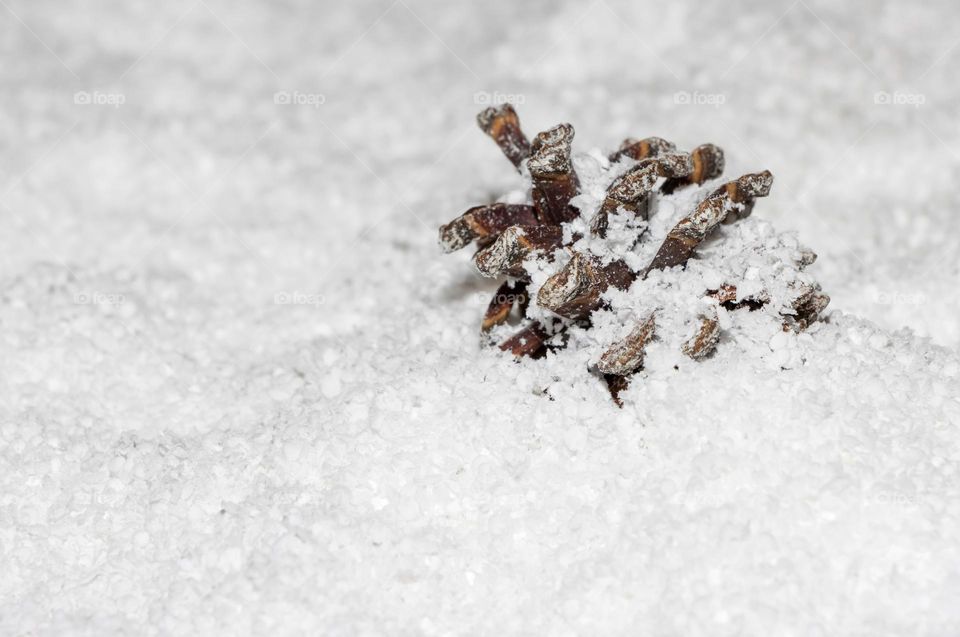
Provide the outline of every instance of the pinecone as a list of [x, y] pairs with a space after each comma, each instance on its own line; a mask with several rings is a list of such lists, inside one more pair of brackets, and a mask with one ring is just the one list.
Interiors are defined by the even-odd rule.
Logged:
[[[610, 156], [571, 156], [574, 127], [565, 123], [541, 133], [530, 143], [522, 131], [515, 111], [509, 104], [480, 112], [478, 123], [531, 185], [526, 204], [496, 203], [474, 207], [440, 229], [440, 244], [447, 253], [475, 243], [479, 248], [473, 259], [477, 269], [485, 277], [506, 277], [483, 317], [482, 332], [494, 335], [517, 308], [525, 323], [520, 331], [500, 343], [499, 348], [518, 357], [540, 357], [569, 345], [571, 332], [602, 326], [603, 334], [589, 370], [605, 380], [616, 403], [632, 375], [643, 368], [645, 348], [655, 337], [684, 335], [678, 349], [695, 361], [709, 356], [720, 343], [724, 324], [732, 325], [731, 311], [748, 310], [782, 331], [803, 331], [817, 319], [830, 301], [804, 270], [817, 256], [761, 222], [734, 235], [724, 228], [751, 215], [755, 199], [769, 195], [774, 176], [768, 171], [746, 174], [709, 191], [702, 185], [721, 176], [724, 166], [724, 151], [709, 143], [686, 153], [662, 138], [628, 139]], [[718, 240], [732, 238], [735, 242], [726, 246]], [[660, 323], [670, 324], [661, 335]], [[606, 336], [620, 331], [612, 341]]]

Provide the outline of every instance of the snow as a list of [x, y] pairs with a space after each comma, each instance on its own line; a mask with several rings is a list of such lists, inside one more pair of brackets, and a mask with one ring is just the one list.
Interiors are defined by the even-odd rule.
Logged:
[[[0, 215], [5, 222], [0, 267], [0, 628], [3, 634], [958, 634], [960, 583], [960, 352], [956, 108], [954, 3], [883, 1], [864, 6], [811, 1], [639, 4], [620, 1], [463, 5], [427, 0], [327, 3], [127, 0], [83, 5], [5, 0], [0, 9], [4, 107], [0, 113]], [[771, 194], [713, 245], [725, 266], [686, 272], [670, 282], [696, 289], [746, 264], [724, 249], [770, 244], [778, 254], [809, 246], [820, 258], [806, 270], [832, 298], [827, 321], [800, 335], [767, 332], [761, 313], [729, 313], [716, 355], [697, 364], [684, 358], [672, 338], [654, 342], [621, 411], [586, 371], [598, 343], [585, 331], [565, 355], [519, 365], [482, 345], [478, 323], [496, 283], [473, 274], [467, 252], [444, 256], [436, 246], [436, 227], [475, 204], [522, 200], [522, 178], [475, 125], [476, 111], [510, 94], [528, 134], [567, 121], [576, 128], [577, 171], [628, 137], [659, 135], [687, 149], [708, 141], [725, 148], [728, 176], [769, 168], [776, 177]], [[625, 297], [606, 329], [629, 329], [619, 318], [645, 309]], [[651, 238], [659, 232], [683, 210], [662, 208], [651, 217]], [[666, 279], [643, 281], [655, 296]]]

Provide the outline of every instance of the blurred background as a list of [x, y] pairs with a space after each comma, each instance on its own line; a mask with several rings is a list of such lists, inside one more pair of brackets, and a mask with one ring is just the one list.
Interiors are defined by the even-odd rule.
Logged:
[[[368, 290], [387, 295], [405, 286], [379, 286], [381, 278], [445, 268], [432, 261], [435, 226], [482, 198], [517, 186], [517, 179], [474, 123], [474, 114], [490, 102], [513, 101], [529, 134], [564, 120], [574, 123], [579, 151], [612, 147], [628, 136], [660, 135], [688, 148], [708, 140], [726, 148], [730, 173], [769, 167], [777, 177], [773, 194], [758, 210], [782, 229], [793, 229], [821, 256], [817, 272], [836, 309], [860, 314], [890, 329], [908, 327], [949, 348], [960, 344], [956, 288], [960, 237], [955, 213], [960, 97], [954, 82], [960, 30], [950, 27], [959, 10], [950, 2], [876, 2], [865, 8], [812, 0], [746, 1], [710, 5], [622, 1], [449, 3], [420, 0], [330, 2], [189, 0], [62, 3], [2, 0], [0, 23], [5, 103], [0, 116], [0, 206], [7, 246], [0, 258], [5, 277], [42, 266], [67, 267], [78, 277], [182, 277], [216, 288], [221, 307], [237, 320], [265, 312], [263, 299], [283, 290], [309, 290], [330, 296], [350, 284], [359, 309]], [[132, 286], [104, 281], [79, 287], [108, 291]]]

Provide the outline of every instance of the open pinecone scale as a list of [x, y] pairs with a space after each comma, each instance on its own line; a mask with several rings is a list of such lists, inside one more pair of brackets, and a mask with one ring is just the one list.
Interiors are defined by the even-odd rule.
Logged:
[[[662, 138], [627, 139], [615, 153], [572, 155], [573, 127], [563, 123], [528, 140], [511, 105], [488, 108], [478, 115], [479, 127], [493, 139], [529, 184], [522, 203], [500, 202], [474, 207], [440, 228], [440, 246], [449, 253], [474, 243], [478, 249], [473, 260], [481, 276], [504, 279], [484, 314], [481, 331], [512, 356], [537, 358], [570, 347], [589, 351], [587, 369], [605, 381], [616, 403], [656, 343], [671, 343], [661, 356], [701, 360], [711, 355], [719, 344], [743, 334], [744, 348], [803, 331], [818, 319], [830, 300], [804, 269], [817, 258], [790, 235], [777, 234], [769, 223], [750, 218], [756, 199], [767, 196], [774, 180], [769, 171], [745, 174], [727, 183], [719, 181], [724, 168], [724, 151], [706, 143], [686, 153]], [[520, 315], [522, 326], [510, 328], [508, 319]], [[508, 336], [499, 336], [507, 329], [518, 330]]]

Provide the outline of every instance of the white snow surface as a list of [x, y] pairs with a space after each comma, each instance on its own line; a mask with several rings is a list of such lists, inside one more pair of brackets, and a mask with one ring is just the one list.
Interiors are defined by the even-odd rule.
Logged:
[[[0, 633], [15, 635], [357, 634], [960, 635], [960, 369], [957, 82], [959, 5], [947, 1], [848, 3], [818, 1], [458, 3], [422, 0], [351, 2], [184, 0], [81, 3], [0, 1], [3, 104], [0, 125]], [[472, 273], [469, 251], [445, 256], [436, 247], [436, 227], [470, 206], [504, 196], [522, 200], [522, 180], [473, 122], [476, 111], [510, 95], [529, 134], [565, 120], [574, 124], [580, 163], [627, 138], [659, 135], [687, 149], [709, 141], [726, 149], [727, 176], [770, 168], [776, 182], [745, 224], [722, 228], [744, 241], [810, 246], [821, 258], [806, 270], [832, 298], [826, 321], [800, 336], [775, 331], [761, 340], [760, 312], [733, 318], [715, 356], [696, 364], [682, 359], [671, 340], [657, 341], [619, 410], [587, 369], [597, 341], [585, 332], [565, 355], [518, 364], [481, 344], [477, 324], [496, 283]], [[611, 335], [643, 306], [616, 305], [598, 332]], [[691, 292], [716, 275], [693, 264], [684, 279]]]

